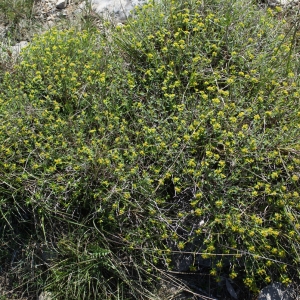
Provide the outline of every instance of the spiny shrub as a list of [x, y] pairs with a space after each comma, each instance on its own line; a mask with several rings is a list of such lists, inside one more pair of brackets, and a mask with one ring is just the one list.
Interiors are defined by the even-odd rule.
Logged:
[[297, 43], [297, 32], [289, 29], [283, 20], [277, 17], [281, 9], [263, 11], [243, 1], [167, 1], [155, 6], [149, 4], [136, 11], [136, 17], [126, 25], [113, 30], [108, 38], [96, 31], [82, 32], [52, 30], [37, 38], [22, 52], [22, 61], [12, 75], [6, 74], [1, 90], [0, 165], [1, 226], [5, 228], [3, 260], [9, 260], [8, 250], [15, 244], [29, 244], [33, 234], [40, 245], [56, 248], [57, 256], [45, 264], [47, 271], [39, 275], [59, 299], [107, 298], [120, 297], [117, 292], [124, 289], [124, 297], [146, 299], [156, 276], [165, 270], [174, 268], [174, 252], [193, 251], [195, 256], [189, 270], [198, 271], [200, 260], [212, 259], [210, 274], [218, 280], [223, 276], [242, 277], [246, 286], [255, 291], [273, 279], [289, 284], [299, 268], [299, 122], [300, 118]]

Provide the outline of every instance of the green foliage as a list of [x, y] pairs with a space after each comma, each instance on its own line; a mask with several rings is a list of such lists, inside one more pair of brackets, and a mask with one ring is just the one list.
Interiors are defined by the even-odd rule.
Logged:
[[10, 43], [14, 43], [18, 41], [23, 40], [28, 38], [28, 31], [33, 28], [32, 24], [36, 22], [33, 20], [34, 6], [34, 0], [0, 0], [0, 25], [6, 25], [6, 30], [4, 42], [7, 38]]
[[[136, 18], [121, 27], [111, 28], [109, 37], [96, 31], [52, 30], [35, 39], [22, 53], [22, 60], [12, 75], [6, 73], [0, 95], [0, 168], [1, 226], [5, 229], [3, 240], [12, 248], [12, 232], [19, 233], [17, 243], [26, 243], [33, 234], [40, 243], [53, 246], [58, 254], [44, 273], [37, 275], [46, 281], [48, 289], [54, 291], [59, 299], [83, 299], [103, 295], [103, 299], [117, 299], [120, 284], [124, 290], [123, 298], [147, 298], [159, 270], [172, 269], [172, 251], [195, 250], [195, 264], [189, 267], [197, 271], [197, 259], [212, 259], [211, 275], [218, 280], [227, 272], [232, 279], [241, 275], [247, 287], [254, 291], [274, 279], [289, 284], [299, 269], [299, 162], [299, 95], [297, 31], [279, 18], [280, 9], [264, 11], [242, 1], [190, 1], [168, 1], [156, 6], [149, 4], [136, 12]], [[56, 290], [57, 285], [69, 288]]]
[[0, 3], [1, 19], [2, 17], [5, 22], [13, 23], [14, 24], [18, 23], [21, 19], [27, 18], [31, 16], [33, 8], [34, 0], [1, 0]]

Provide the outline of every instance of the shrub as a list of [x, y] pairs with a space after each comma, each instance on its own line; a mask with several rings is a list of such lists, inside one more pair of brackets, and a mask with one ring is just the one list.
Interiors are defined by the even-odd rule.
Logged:
[[[45, 273], [31, 274], [29, 281], [39, 275], [61, 299], [78, 299], [98, 297], [99, 293], [107, 298], [119, 298], [118, 291], [123, 290], [122, 298], [150, 298], [151, 287], [162, 272], [172, 268], [172, 253], [193, 250], [195, 258], [189, 269], [197, 271], [199, 259], [212, 259], [210, 274], [218, 280], [223, 276], [243, 277], [245, 285], [255, 292], [264, 284], [276, 279], [288, 285], [297, 273], [299, 261], [299, 132], [297, 31], [288, 28], [283, 19], [279, 19], [280, 9], [262, 11], [244, 1], [188, 1], [165, 1], [158, 5], [145, 5], [127, 25], [112, 30], [109, 37], [96, 31], [78, 32], [74, 30], [62, 31], [53, 30], [36, 39], [22, 52], [22, 61], [13, 74], [5, 76], [1, 95], [0, 160], [1, 225], [4, 229], [5, 252], [16, 243], [29, 244], [32, 234], [42, 246], [55, 248], [58, 254], [49, 263]], [[38, 248], [33, 251], [38, 257]], [[67, 289], [56, 289], [66, 285]]]

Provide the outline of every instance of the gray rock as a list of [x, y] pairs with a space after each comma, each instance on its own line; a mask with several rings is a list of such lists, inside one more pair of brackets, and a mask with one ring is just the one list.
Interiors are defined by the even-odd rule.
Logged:
[[280, 283], [275, 282], [262, 289], [259, 295], [257, 300], [293, 300], [292, 294], [292, 290], [289, 288]]
[[11, 47], [12, 54], [15, 56], [16, 56], [20, 53], [21, 49], [27, 46], [28, 44], [28, 42], [26, 41], [22, 41], [20, 42], [15, 45]]
[[267, 4], [270, 6], [277, 6], [292, 7], [299, 4], [300, 2], [299, 0], [267, 0]]
[[190, 268], [193, 264], [194, 259], [193, 255], [189, 254], [184, 254], [173, 254], [172, 259], [174, 267], [174, 270], [178, 272], [186, 272], [190, 270]]
[[52, 300], [52, 294], [49, 292], [43, 292], [39, 295], [38, 300]]
[[121, 22], [125, 20], [129, 17], [131, 12], [134, 8], [135, 6], [139, 6], [144, 4], [148, 1], [146, 0], [91, 0], [90, 4], [92, 8], [97, 14], [106, 19], [113, 18]]
[[62, 9], [66, 8], [67, 4], [67, 0], [58, 0], [56, 4], [56, 8], [58, 9]]

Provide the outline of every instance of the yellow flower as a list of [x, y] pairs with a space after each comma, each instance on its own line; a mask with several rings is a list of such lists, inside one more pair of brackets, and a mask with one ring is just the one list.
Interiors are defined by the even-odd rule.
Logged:
[[175, 192], [178, 193], [182, 190], [181, 189], [180, 187], [175, 187]]
[[202, 211], [200, 208], [196, 208], [198, 209], [195, 209], [194, 214], [197, 216], [201, 216], [203, 212]]
[[250, 278], [248, 277], [244, 279], [244, 282], [246, 286], [250, 287], [253, 283], [253, 278]]
[[210, 275], [215, 276], [217, 275], [217, 270], [216, 269], [212, 269], [210, 272]]
[[184, 242], [183, 243], [182, 241], [178, 243], [178, 249], [182, 250], [183, 248], [184, 250], [184, 245], [185, 247]]
[[270, 283], [271, 281], [271, 280], [270, 276], [269, 276], [265, 277], [265, 279], [266, 283]]
[[215, 203], [215, 204], [217, 208], [221, 208], [223, 206], [223, 202], [220, 198], [220, 200], [217, 200]]

